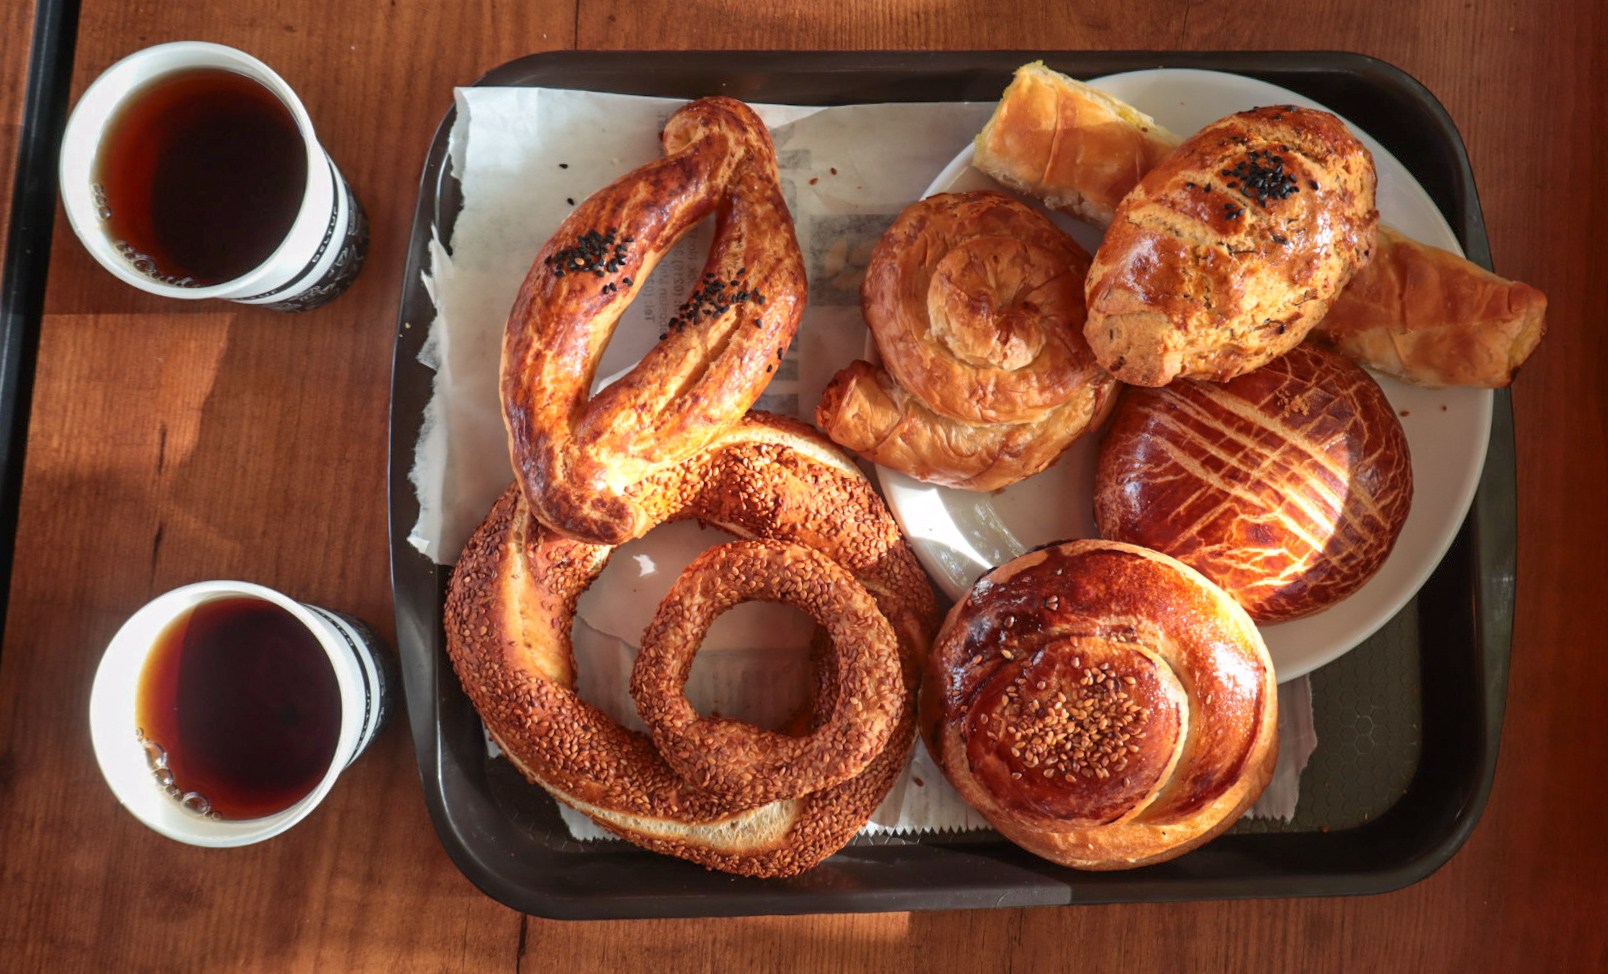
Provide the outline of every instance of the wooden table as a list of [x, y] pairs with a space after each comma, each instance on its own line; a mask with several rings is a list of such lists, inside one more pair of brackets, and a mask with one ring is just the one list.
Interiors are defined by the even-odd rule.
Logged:
[[[271, 63], [298, 89], [373, 220], [370, 262], [349, 294], [308, 315], [156, 300], [114, 282], [77, 244], [58, 214], [38, 351], [0, 682], [0, 971], [838, 969], [1067, 970], [1608, 970], [1608, 849], [1601, 824], [1608, 736], [1600, 717], [1608, 674], [1608, 416], [1605, 282], [1598, 229], [1608, 223], [1604, 83], [1590, 62], [1608, 48], [1608, 14], [1597, 0], [1543, 0], [1532, 6], [1439, 0], [1394, 4], [1317, 0], [1302, 7], [1147, 0], [952, 5], [902, 0], [857, 4], [477, 0], [135, 4], [82, 0], [71, 94], [124, 53], [164, 40], [205, 39], [242, 47]], [[404, 720], [393, 722], [312, 819], [272, 842], [234, 851], [195, 850], [157, 837], [123, 811], [102, 783], [89, 747], [85, 703], [100, 651], [124, 618], [154, 594], [199, 578], [246, 577], [393, 629], [387, 553], [387, 409], [393, 327], [422, 158], [454, 88], [516, 56], [550, 49], [1345, 49], [1381, 57], [1417, 77], [1444, 103], [1468, 143], [1498, 270], [1541, 287], [1551, 298], [1550, 336], [1512, 389], [1517, 428], [1520, 554], [1508, 711], [1493, 796], [1470, 842], [1439, 872], [1399, 892], [1364, 897], [696, 921], [555, 922], [525, 917], [480, 894], [450, 863], [431, 829]], [[19, 137], [33, 3], [13, 2], [0, 11], [0, 156], [10, 173]]]

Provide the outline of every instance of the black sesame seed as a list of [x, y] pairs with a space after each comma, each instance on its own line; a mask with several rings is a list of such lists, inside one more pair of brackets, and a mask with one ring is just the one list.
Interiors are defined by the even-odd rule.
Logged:
[[561, 169], [567, 169], [569, 164], [565, 163], [559, 163], [558, 166]]

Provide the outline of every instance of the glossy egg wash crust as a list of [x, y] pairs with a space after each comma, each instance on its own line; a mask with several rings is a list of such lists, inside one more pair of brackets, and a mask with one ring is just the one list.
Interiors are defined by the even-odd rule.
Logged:
[[[629, 497], [640, 482], [692, 455], [720, 431], [738, 420], [761, 394], [795, 334], [806, 300], [803, 260], [778, 180], [774, 148], [765, 125], [749, 107], [729, 97], [694, 100], [671, 116], [662, 134], [664, 157], [627, 174], [579, 204], [538, 254], [519, 290], [506, 325], [501, 356], [501, 397], [513, 465], [528, 502], [544, 524], [574, 539], [615, 545], [643, 534], [653, 522]], [[597, 365], [620, 317], [660, 259], [694, 227], [712, 214], [716, 231], [699, 285], [666, 324], [661, 340], [626, 374], [591, 396]]]
[[1060, 543], [1030, 552], [983, 576], [949, 614], [936, 639], [922, 690], [922, 729], [932, 753], [955, 788], [1005, 836], [1037, 856], [1089, 871], [1123, 869], [1169, 860], [1204, 843], [1228, 828], [1259, 796], [1271, 778], [1277, 755], [1277, 696], [1274, 672], [1261, 637], [1243, 609], [1202, 575], [1166, 555], [1118, 542], [1090, 540]]
[[1283, 622], [1320, 612], [1353, 594], [1382, 568], [1404, 525], [1413, 499], [1413, 470], [1406, 435], [1385, 394], [1370, 374], [1338, 353], [1304, 343], [1263, 368], [1222, 384], [1183, 379], [1159, 389], [1131, 388], [1125, 392], [1100, 448], [1094, 487], [1096, 523], [1103, 537], [1146, 546], [1178, 558], [1226, 589], [1260, 625]]
[[1122, 201], [1093, 260], [1086, 289], [1088, 314], [1084, 332], [1100, 363], [1120, 381], [1134, 385], [1159, 386], [1181, 377], [1222, 381], [1255, 369], [1295, 346], [1316, 325], [1351, 277], [1370, 260], [1377, 238], [1376, 177], [1372, 156], [1338, 118], [1326, 112], [1284, 105], [1233, 114], [1200, 130], [1147, 174]]

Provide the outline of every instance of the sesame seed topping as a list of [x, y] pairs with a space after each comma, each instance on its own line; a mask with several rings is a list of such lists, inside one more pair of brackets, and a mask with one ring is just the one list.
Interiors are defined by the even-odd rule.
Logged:
[[987, 731], [988, 737], [1009, 753], [1023, 769], [1039, 772], [1042, 777], [1101, 781], [1128, 769], [1130, 755], [1138, 754], [1146, 732], [1147, 708], [1132, 703], [1119, 687], [1136, 685], [1135, 677], [1117, 674], [1108, 663], [1084, 669], [1077, 660], [1072, 668], [1077, 675], [1062, 679], [1052, 695], [1044, 693], [1048, 681], [1019, 672], [1004, 693], [1006, 702]]

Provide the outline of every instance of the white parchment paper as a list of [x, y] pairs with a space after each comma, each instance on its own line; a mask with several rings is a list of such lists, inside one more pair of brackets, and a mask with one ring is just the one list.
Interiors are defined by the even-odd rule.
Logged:
[[[498, 357], [507, 313], [532, 259], [577, 202], [660, 153], [657, 133], [682, 101], [535, 87], [459, 89], [449, 156], [464, 198], [449, 240], [434, 239], [425, 282], [438, 310], [421, 358], [437, 375], [411, 476], [422, 511], [409, 540], [437, 563], [450, 564], [513, 475], [497, 395]], [[810, 296], [799, 334], [758, 407], [810, 420], [823, 388], [836, 371], [864, 353], [867, 332], [859, 311], [859, 286], [873, 245], [900, 210], [915, 200], [988, 119], [993, 103], [903, 103], [825, 108], [755, 105], [776, 143], [782, 183], [806, 260]], [[642, 728], [626, 690], [637, 641], [665, 590], [695, 554], [726, 536], [692, 524], [675, 524], [619, 548], [599, 582], [581, 599], [574, 635], [580, 694], [626, 726]], [[751, 602], [719, 617], [696, 660], [686, 692], [699, 711], [771, 723], [803, 703], [811, 620], [790, 607]], [[695, 233], [661, 263], [623, 319], [599, 369], [601, 386], [642, 356], [701, 273], [708, 234]], [[906, 773], [871, 820], [871, 830], [951, 830], [987, 827], [983, 818], [958, 797], [919, 744]], [[1315, 743], [1305, 679], [1281, 687], [1281, 764], [1275, 780], [1251, 814], [1288, 818], [1295, 811], [1299, 774]], [[588, 819], [565, 808], [566, 820], [579, 839], [605, 836]]]

